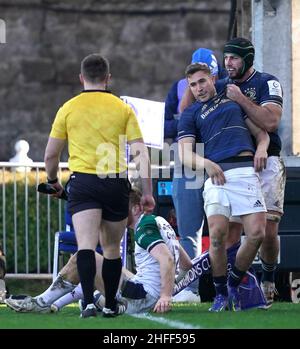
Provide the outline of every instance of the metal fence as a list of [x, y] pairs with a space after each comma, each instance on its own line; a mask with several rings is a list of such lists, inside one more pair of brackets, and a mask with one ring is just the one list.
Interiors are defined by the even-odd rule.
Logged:
[[[46, 181], [45, 162], [20, 163], [18, 162], [0, 162], [0, 241], [3, 251], [6, 255], [7, 263], [7, 278], [36, 278], [43, 279], [52, 277], [54, 240], [56, 231], [65, 230], [65, 202], [62, 200], [58, 200], [48, 195], [40, 194], [37, 190], [38, 184]], [[170, 165], [166, 166], [160, 166], [151, 164], [152, 176], [157, 179], [161, 170], [166, 178], [170, 176]], [[60, 163], [58, 176], [61, 182], [65, 182], [68, 178], [70, 174], [67, 163]], [[135, 183], [134, 175], [136, 170], [134, 163], [129, 163], [129, 177], [132, 183]]]
[[[53, 244], [55, 231], [64, 229], [64, 202], [43, 194], [37, 193], [37, 187], [40, 182], [46, 181], [45, 164], [42, 162], [34, 162], [29, 165], [27, 164], [7, 162], [0, 162], [1, 203], [0, 210], [0, 239], [3, 251], [6, 255], [8, 272], [6, 277], [23, 278], [52, 278], [52, 273]], [[67, 163], [60, 163], [59, 168], [59, 177], [61, 181], [68, 177], [69, 173]]]

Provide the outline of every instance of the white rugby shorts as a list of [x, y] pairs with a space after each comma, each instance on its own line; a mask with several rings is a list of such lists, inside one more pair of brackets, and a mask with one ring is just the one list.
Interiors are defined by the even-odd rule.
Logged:
[[267, 210], [272, 210], [283, 214], [284, 197], [286, 178], [286, 172], [284, 163], [282, 158], [275, 156], [270, 156], [267, 160], [267, 167], [263, 171], [259, 173], [263, 193], [266, 205]]
[[231, 216], [238, 216], [261, 212], [266, 212], [265, 202], [263, 196], [259, 177], [253, 167], [245, 167], [241, 168], [236, 168], [225, 171], [224, 174], [227, 182], [223, 185], [213, 185], [209, 177], [205, 182], [203, 195], [204, 199], [204, 207], [207, 217], [218, 214], [224, 215], [229, 218]]
[[[283, 214], [284, 198], [286, 179], [286, 172], [284, 163], [282, 158], [275, 156], [270, 156], [267, 160], [267, 165], [265, 169], [259, 173], [260, 180], [263, 194], [265, 200], [266, 208], [269, 212], [271, 210]], [[230, 222], [233, 222], [242, 224], [240, 217], [230, 217]]]
[[154, 307], [158, 300], [158, 298], [152, 296], [148, 293], [147, 293], [145, 298], [141, 299], [132, 299], [126, 298], [127, 303], [128, 301], [126, 312], [126, 314], [131, 314], [142, 313], [151, 311]]

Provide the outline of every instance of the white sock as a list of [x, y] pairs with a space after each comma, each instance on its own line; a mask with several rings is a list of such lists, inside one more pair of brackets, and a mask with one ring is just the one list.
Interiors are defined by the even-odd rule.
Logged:
[[81, 286], [81, 284], [78, 284], [72, 291], [66, 294], [62, 297], [56, 300], [53, 304], [59, 308], [57, 309], [60, 309], [66, 305], [77, 301], [81, 299], [83, 299], [83, 294]]
[[35, 297], [36, 300], [37, 298], [38, 303], [46, 305], [51, 305], [54, 301], [73, 290], [76, 286], [71, 283], [71, 282], [64, 280], [60, 274], [58, 274], [56, 278], [48, 288], [48, 289], [41, 294]]

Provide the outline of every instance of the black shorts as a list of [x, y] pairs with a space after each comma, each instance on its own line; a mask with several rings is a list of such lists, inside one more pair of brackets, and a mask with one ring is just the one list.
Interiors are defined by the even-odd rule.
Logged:
[[127, 178], [99, 178], [97, 175], [74, 172], [70, 177], [67, 190], [68, 194], [68, 212], [72, 215], [78, 212], [90, 209], [102, 209], [102, 218], [109, 221], [120, 221], [128, 217], [129, 205], [129, 194], [131, 187], [130, 183]]
[[125, 298], [137, 300], [138, 299], [145, 299], [147, 294], [147, 293], [144, 289], [143, 285], [141, 283], [137, 283], [128, 279], [124, 279], [121, 285], [121, 293], [122, 297], [126, 297]]

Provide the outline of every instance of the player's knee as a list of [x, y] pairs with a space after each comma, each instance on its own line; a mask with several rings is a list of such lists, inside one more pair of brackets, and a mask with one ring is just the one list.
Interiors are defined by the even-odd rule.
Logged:
[[217, 252], [222, 250], [225, 249], [226, 239], [224, 234], [219, 234], [215, 236], [215, 235], [210, 236], [210, 246], [209, 248], [210, 252]]
[[210, 225], [209, 230], [209, 235], [211, 240], [217, 240], [222, 242], [226, 240], [228, 233], [227, 235], [226, 229], [224, 229], [220, 226], [214, 225]]
[[253, 244], [260, 246], [260, 245], [264, 239], [265, 235], [265, 231], [262, 227], [258, 226], [253, 228], [251, 232], [247, 237], [248, 240]]
[[112, 245], [107, 245], [104, 247], [103, 248], [103, 256], [108, 259], [116, 259], [120, 257], [120, 245], [114, 244], [110, 244]]

